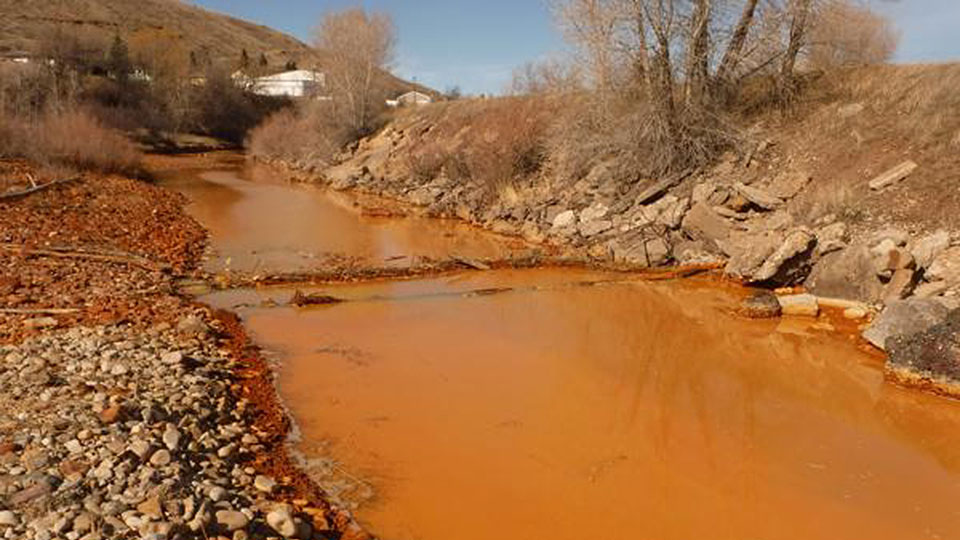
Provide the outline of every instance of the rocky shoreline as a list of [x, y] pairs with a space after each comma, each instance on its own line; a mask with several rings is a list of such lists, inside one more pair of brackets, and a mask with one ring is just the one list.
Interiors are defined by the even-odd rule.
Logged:
[[[335, 164], [308, 160], [264, 160], [303, 181], [321, 183], [337, 190], [351, 190], [399, 201], [416, 213], [435, 217], [458, 218], [491, 231], [514, 236], [563, 252], [562, 256], [602, 264], [624, 264], [638, 269], [713, 264], [728, 278], [757, 288], [781, 291], [777, 314], [817, 316], [822, 306], [841, 307], [848, 318], [862, 322], [863, 339], [883, 351], [891, 338], [908, 338], [944, 321], [948, 313], [960, 307], [960, 231], [930, 230], [919, 224], [892, 226], [889, 215], [870, 215], [853, 201], [823, 201], [815, 179], [765, 141], [747, 156], [730, 155], [711, 169], [665, 179], [641, 181], [626, 189], [611, 181], [600, 165], [573, 186], [554, 186], [549, 177], [528, 179], [497, 187], [455, 182], [441, 169], [436, 177], [413, 174], [404, 158], [416, 147], [419, 135], [430, 129], [414, 114], [398, 120], [341, 155]], [[890, 380], [960, 398], [960, 380], [951, 366], [960, 365], [960, 356], [944, 352], [934, 368], [914, 372], [909, 362]], [[919, 165], [909, 161], [864, 182], [864, 190], [877, 196], [903, 187]], [[902, 314], [905, 305], [931, 315], [918, 324]]]
[[196, 304], [177, 293], [177, 282], [198, 275], [195, 270], [206, 239], [202, 229], [183, 211], [183, 198], [154, 186], [123, 178], [87, 176], [76, 182], [0, 206], [6, 218], [0, 232], [4, 244], [18, 246], [0, 258], [0, 483], [0, 538], [94, 540], [113, 538], [150, 539], [249, 538], [370, 539], [348, 512], [331, 507], [321, 490], [296, 466], [286, 447], [289, 423], [274, 389], [271, 368], [252, 345], [235, 317]]

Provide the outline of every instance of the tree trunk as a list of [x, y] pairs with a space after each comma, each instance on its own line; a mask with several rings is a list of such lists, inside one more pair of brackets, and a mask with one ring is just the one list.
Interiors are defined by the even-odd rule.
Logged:
[[748, 0], [745, 4], [739, 20], [736, 26], [717, 72], [717, 79], [721, 84], [725, 83], [739, 65], [743, 51], [744, 44], [751, 28], [758, 3], [758, 0]]
[[687, 46], [687, 56], [685, 64], [685, 94], [686, 104], [690, 107], [699, 108], [703, 107], [706, 94], [706, 86], [708, 75], [709, 47], [709, 26], [711, 11], [711, 0], [696, 0], [694, 9], [690, 22], [691, 26]]
[[781, 67], [780, 76], [781, 88], [785, 90], [793, 86], [796, 63], [799, 53], [803, 46], [806, 32], [807, 21], [810, 13], [812, 0], [796, 0], [793, 5], [794, 11], [790, 29], [789, 41]]

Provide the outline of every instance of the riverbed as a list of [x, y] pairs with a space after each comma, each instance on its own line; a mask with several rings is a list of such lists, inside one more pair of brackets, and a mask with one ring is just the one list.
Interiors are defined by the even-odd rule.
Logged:
[[[384, 540], [494, 539], [851, 539], [955, 538], [960, 528], [960, 407], [956, 402], [886, 385], [880, 361], [834, 329], [830, 319], [745, 320], [732, 313], [744, 291], [704, 279], [652, 283], [640, 275], [565, 269], [460, 272], [426, 279], [328, 285], [298, 290], [335, 297], [339, 303], [303, 308], [287, 305], [298, 286], [231, 290], [210, 295], [204, 301], [238, 311], [257, 343], [278, 355], [278, 389], [299, 427], [298, 447], [317, 468], [351, 479], [337, 495], [347, 504], [356, 504], [359, 520]], [[499, 256], [528, 247], [451, 221], [364, 217], [350, 195], [287, 182], [282, 176], [233, 157], [166, 176], [163, 183], [191, 198], [191, 212], [211, 231], [210, 269], [285, 270], [317, 268], [331, 253], [381, 263], [419, 256]]]

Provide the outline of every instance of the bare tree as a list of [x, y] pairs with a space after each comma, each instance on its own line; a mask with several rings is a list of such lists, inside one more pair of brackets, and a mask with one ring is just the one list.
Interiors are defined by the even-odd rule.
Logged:
[[375, 112], [383, 106], [385, 97], [383, 88], [378, 83], [382, 77], [381, 71], [387, 68], [392, 59], [395, 42], [395, 32], [391, 17], [382, 13], [367, 13], [363, 8], [327, 13], [314, 31], [314, 45], [324, 55], [327, 82], [335, 100], [345, 107], [347, 119], [351, 127], [359, 134], [367, 133], [372, 127]]

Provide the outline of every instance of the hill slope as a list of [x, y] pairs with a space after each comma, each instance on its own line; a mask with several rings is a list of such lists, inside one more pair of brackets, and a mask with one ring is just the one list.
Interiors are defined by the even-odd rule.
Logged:
[[[271, 67], [280, 68], [290, 60], [302, 67], [323, 68], [323, 58], [305, 44], [293, 37], [270, 28], [172, 0], [0, 0], [0, 55], [21, 51], [31, 53], [39, 51], [44, 40], [64, 31], [104, 49], [116, 33], [128, 39], [141, 32], [160, 31], [173, 36], [192, 52], [216, 60], [239, 60], [244, 50], [253, 60], [264, 54]], [[397, 93], [420, 87], [385, 73], [390, 90]]]

